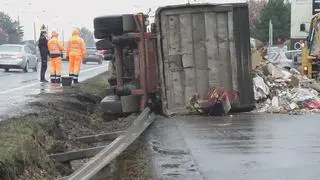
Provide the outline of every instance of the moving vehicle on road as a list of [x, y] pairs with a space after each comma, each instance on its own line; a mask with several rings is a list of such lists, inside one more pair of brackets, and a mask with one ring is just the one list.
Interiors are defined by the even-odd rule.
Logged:
[[83, 64], [86, 64], [88, 62], [97, 62], [98, 64], [102, 64], [103, 58], [103, 54], [98, 51], [95, 47], [87, 47], [86, 50], [87, 50], [87, 54], [83, 61]]
[[0, 68], [5, 70], [7, 72], [11, 69], [21, 69], [25, 72], [28, 72], [30, 68], [31, 69], [36, 72], [38, 67], [38, 62], [36, 54], [30, 50], [31, 49], [24, 45], [12, 44], [3, 44], [5, 45], [0, 45]]

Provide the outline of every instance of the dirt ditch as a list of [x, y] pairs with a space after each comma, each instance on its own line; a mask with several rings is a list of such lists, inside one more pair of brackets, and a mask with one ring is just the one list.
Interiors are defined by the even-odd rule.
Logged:
[[103, 119], [99, 107], [99, 102], [106, 94], [108, 73], [104, 73], [75, 86], [64, 88], [63, 92], [37, 95], [37, 101], [33, 102], [28, 105], [32, 108], [33, 112], [20, 117], [13, 118], [0, 122], [0, 179], [9, 180], [52, 179], [70, 174], [73, 170], [70, 166], [54, 162], [48, 158], [48, 154], [64, 152], [89, 146], [72, 140], [76, 137], [124, 130], [130, 126], [133, 120], [123, 118], [117, 119], [105, 117]]

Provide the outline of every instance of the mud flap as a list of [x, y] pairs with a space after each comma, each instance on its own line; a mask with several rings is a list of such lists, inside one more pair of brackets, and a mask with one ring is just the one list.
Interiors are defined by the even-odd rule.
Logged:
[[122, 109], [121, 102], [116, 96], [112, 95], [113, 96], [107, 96], [103, 99], [101, 100], [100, 105], [101, 109], [104, 114], [112, 114], [117, 115], [115, 114], [120, 114], [122, 113]]
[[126, 113], [139, 112], [140, 110], [140, 102], [141, 96], [137, 95], [135, 95], [121, 96], [121, 99], [117, 98], [117, 96], [113, 95], [109, 96], [107, 96], [103, 99], [101, 100], [100, 105], [101, 109], [103, 113], [104, 114], [121, 115], [119, 114]]
[[126, 96], [121, 96], [122, 112], [127, 113], [135, 112], [139, 112], [140, 110], [140, 102], [141, 96], [139, 95], [130, 95]]

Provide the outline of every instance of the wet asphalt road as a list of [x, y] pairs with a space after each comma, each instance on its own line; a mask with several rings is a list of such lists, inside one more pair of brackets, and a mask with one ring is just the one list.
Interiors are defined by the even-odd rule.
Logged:
[[246, 114], [222, 117], [203, 117], [197, 116], [165, 118], [161, 118], [154, 122], [145, 134], [151, 154], [148, 158], [152, 161], [152, 172], [154, 179], [186, 179], [199, 180], [203, 179], [218, 180], [311, 180], [320, 180], [320, 133], [319, 129], [320, 125], [320, 116], [298, 116], [263, 114], [255, 114], [249, 113]]
[[[47, 93], [61, 91], [61, 87], [48, 83], [42, 83], [39, 81], [40, 77], [40, 63], [39, 65], [38, 72], [33, 72], [31, 69], [29, 73], [25, 73], [21, 70], [17, 70], [13, 69], [8, 72], [4, 72], [4, 70], [0, 69], [0, 120], [6, 119], [13, 116], [19, 115], [28, 111], [30, 111], [23, 106], [34, 99], [32, 96], [41, 93]], [[103, 61], [103, 64], [99, 65], [96, 63], [92, 63], [82, 64], [79, 79], [80, 82], [87, 79], [95, 76], [104, 72], [108, 70], [108, 63]], [[63, 71], [62, 75], [68, 75], [68, 62], [63, 61]], [[46, 77], [49, 81], [50, 73], [50, 65], [48, 62], [48, 67]]]

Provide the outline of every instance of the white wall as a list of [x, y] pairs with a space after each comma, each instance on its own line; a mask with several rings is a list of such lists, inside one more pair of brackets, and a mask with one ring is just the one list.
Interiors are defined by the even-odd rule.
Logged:
[[312, 0], [291, 0], [292, 4], [291, 5], [291, 38], [306, 38], [307, 34], [306, 32], [301, 32], [300, 29], [300, 24], [305, 24], [306, 26], [306, 30], [309, 30], [310, 22], [312, 14]]

